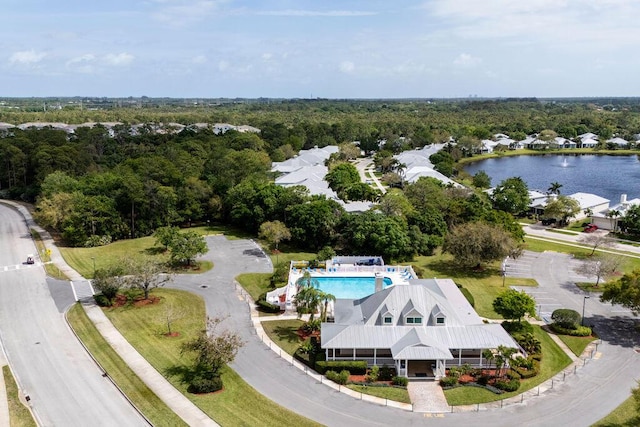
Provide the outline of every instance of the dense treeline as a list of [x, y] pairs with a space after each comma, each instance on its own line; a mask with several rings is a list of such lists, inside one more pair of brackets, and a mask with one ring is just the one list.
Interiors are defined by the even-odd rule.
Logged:
[[[294, 101], [271, 104], [235, 104], [206, 109], [166, 111], [162, 109], [119, 109], [107, 111], [58, 110], [45, 113], [1, 112], [0, 120], [18, 122], [40, 120], [73, 122], [121, 120], [126, 123], [115, 127], [112, 135], [102, 126], [79, 128], [72, 135], [54, 129], [12, 129], [0, 137], [0, 196], [37, 202], [37, 218], [73, 245], [103, 244], [111, 240], [148, 235], [161, 226], [223, 221], [256, 234], [263, 222], [280, 221], [290, 229], [292, 245], [315, 250], [332, 245], [338, 252], [379, 254], [399, 261], [417, 254], [428, 254], [441, 245], [449, 231], [462, 224], [480, 222], [494, 224], [518, 240], [523, 233], [509, 213], [495, 210], [484, 193], [448, 187], [428, 178], [380, 196], [354, 180], [354, 171], [338, 158], [331, 165], [330, 182], [346, 200], [377, 199], [379, 213], [354, 214], [345, 212], [337, 202], [309, 194], [301, 187], [284, 188], [274, 185], [270, 162], [292, 157], [299, 149], [358, 140], [365, 151], [376, 152], [382, 139], [386, 140], [385, 150], [375, 157], [381, 170], [395, 171], [390, 153], [447, 140], [450, 135], [472, 135], [476, 138], [487, 137], [496, 132], [533, 132], [564, 123], [574, 132], [597, 131], [604, 125], [617, 130], [624, 123], [626, 133], [639, 132], [637, 112], [599, 110], [579, 104], [557, 105], [533, 101], [457, 103], [343, 101]], [[196, 131], [188, 127], [176, 134], [155, 132], [147, 126], [133, 137], [127, 124], [145, 119], [151, 122], [226, 122], [256, 126], [263, 131], [259, 134], [230, 131], [219, 136], [207, 130]], [[448, 154], [443, 153], [442, 167], [448, 166]], [[342, 153], [344, 158], [352, 158], [353, 153]]]

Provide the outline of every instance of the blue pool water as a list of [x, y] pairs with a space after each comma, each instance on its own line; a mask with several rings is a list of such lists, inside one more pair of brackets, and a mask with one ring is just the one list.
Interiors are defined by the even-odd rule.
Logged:
[[[338, 299], [359, 299], [375, 293], [375, 277], [313, 277], [318, 283], [318, 288], [325, 292], [333, 295]], [[392, 284], [391, 279], [385, 277], [383, 281], [383, 289]]]

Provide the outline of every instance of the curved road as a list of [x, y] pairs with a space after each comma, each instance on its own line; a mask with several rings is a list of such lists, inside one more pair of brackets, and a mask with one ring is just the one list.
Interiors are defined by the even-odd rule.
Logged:
[[0, 203], [0, 337], [13, 371], [22, 389], [30, 398], [30, 404], [41, 426], [139, 426], [148, 425], [106, 378], [87, 354], [65, 322], [62, 311], [56, 307], [46, 283], [45, 271], [41, 266], [23, 264], [28, 254], [37, 252], [22, 215]]
[[[271, 272], [271, 264], [254, 243], [246, 240], [228, 240], [222, 236], [212, 236], [207, 238], [210, 251], [205, 258], [215, 262], [214, 270], [199, 276], [178, 276], [171, 287], [188, 290], [203, 296], [209, 315], [229, 315], [227, 326], [238, 331], [246, 342], [232, 366], [245, 380], [260, 392], [284, 407], [329, 426], [424, 425], [458, 426], [464, 424], [507, 426], [519, 425], [528, 426], [568, 425], [587, 426], [603, 417], [627, 397], [640, 371], [640, 357], [633, 349], [635, 342], [626, 317], [614, 322], [603, 315], [591, 316], [590, 321], [597, 323], [603, 342], [598, 349], [601, 354], [574, 375], [568, 376], [566, 382], [538, 398], [527, 399], [523, 405], [515, 405], [495, 410], [450, 414], [432, 418], [427, 415], [383, 407], [351, 398], [318, 383], [281, 359], [257, 338], [250, 320], [248, 307], [235, 291], [234, 277], [244, 272]], [[541, 280], [552, 288], [565, 286], [567, 268], [559, 261], [554, 269], [549, 270], [545, 265], [548, 260], [541, 259], [526, 266], [534, 277], [542, 274]], [[566, 305], [571, 307], [582, 298], [575, 298]], [[621, 322], [627, 322], [625, 327], [612, 327]], [[600, 304], [593, 299], [590, 304]]]

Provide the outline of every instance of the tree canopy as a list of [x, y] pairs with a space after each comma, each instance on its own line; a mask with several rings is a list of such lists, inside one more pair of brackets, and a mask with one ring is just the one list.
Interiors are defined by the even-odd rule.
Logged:
[[527, 294], [513, 289], [509, 289], [499, 294], [493, 302], [493, 310], [507, 319], [520, 321], [527, 314], [532, 317], [536, 315], [535, 306], [535, 300]]
[[456, 262], [462, 266], [467, 267], [472, 267], [483, 263], [502, 259], [506, 257], [516, 246], [513, 239], [509, 234], [499, 227], [481, 222], [474, 222], [461, 225], [453, 229], [445, 238], [443, 249], [446, 252], [454, 256]]
[[530, 201], [527, 184], [519, 177], [512, 177], [502, 181], [493, 191], [491, 197], [495, 207], [500, 210], [516, 215], [522, 215], [528, 211]]
[[634, 270], [633, 272], [625, 274], [618, 280], [605, 284], [604, 291], [601, 296], [601, 301], [606, 302], [610, 302], [614, 304], [619, 304], [631, 310], [636, 316], [640, 311], [640, 270]]

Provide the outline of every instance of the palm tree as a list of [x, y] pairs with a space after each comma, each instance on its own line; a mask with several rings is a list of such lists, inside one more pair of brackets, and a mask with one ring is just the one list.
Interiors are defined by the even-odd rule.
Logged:
[[489, 370], [491, 369], [492, 362], [495, 360], [494, 354], [492, 350], [490, 349], [486, 349], [482, 351], [482, 354], [483, 358], [487, 361]]
[[336, 298], [333, 294], [327, 293], [320, 291], [320, 297], [324, 304], [323, 305], [323, 309], [321, 313], [321, 320], [322, 322], [326, 322], [327, 313], [328, 305], [330, 301], [334, 301], [337, 299]]
[[299, 289], [294, 298], [296, 304], [296, 308], [299, 318], [302, 314], [309, 313], [310, 315], [309, 322], [312, 322], [322, 300], [321, 292], [317, 286], [318, 282], [311, 277], [309, 272], [305, 272], [302, 278], [298, 279], [298, 285]]
[[612, 209], [607, 212], [606, 216], [610, 219], [611, 223], [611, 228], [614, 233], [617, 229], [617, 222], [616, 220], [621, 214], [620, 210]]
[[560, 193], [560, 188], [564, 186], [563, 185], [557, 182], [552, 182], [547, 190], [547, 193], [550, 194], [554, 194], [559, 195]]

